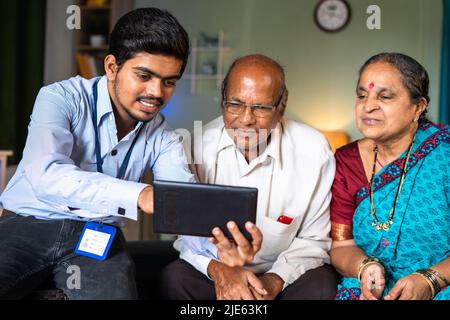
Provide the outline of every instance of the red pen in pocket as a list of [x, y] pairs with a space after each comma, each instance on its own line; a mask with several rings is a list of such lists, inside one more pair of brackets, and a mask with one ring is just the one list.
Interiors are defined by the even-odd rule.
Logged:
[[293, 218], [283, 215], [280, 215], [277, 220], [278, 222], [289, 225], [293, 220]]

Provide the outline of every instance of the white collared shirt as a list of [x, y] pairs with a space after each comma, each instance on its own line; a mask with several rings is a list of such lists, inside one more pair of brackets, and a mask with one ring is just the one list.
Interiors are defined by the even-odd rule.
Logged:
[[[304, 124], [284, 119], [280, 122], [272, 133], [270, 141], [263, 153], [249, 163], [245, 159], [225, 130], [222, 117], [214, 120], [203, 128], [202, 143], [193, 145], [197, 153], [202, 149], [202, 163], [195, 166], [199, 182], [258, 188], [257, 225], [263, 233], [263, 245], [253, 261], [245, 266], [256, 273], [272, 272], [277, 274], [285, 281], [285, 287], [293, 282], [305, 272], [329, 262], [328, 252], [331, 245], [329, 207], [331, 196], [330, 191], [335, 172], [335, 160], [326, 140], [320, 133]], [[212, 258], [217, 259], [217, 249], [206, 238], [183, 236], [176, 241], [174, 247], [180, 251], [180, 257], [191, 263], [198, 270], [207, 275], [207, 267]], [[294, 219], [289, 225], [276, 221], [281, 214]]]

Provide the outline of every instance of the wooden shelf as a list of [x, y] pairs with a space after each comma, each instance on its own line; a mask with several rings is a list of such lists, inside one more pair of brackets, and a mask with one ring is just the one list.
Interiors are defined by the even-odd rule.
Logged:
[[[82, 29], [78, 30], [75, 49], [76, 49], [76, 59], [78, 71], [81, 76], [88, 79], [103, 74], [101, 66], [104, 54], [105, 56], [109, 49], [107, 42], [108, 33], [111, 32], [111, 20], [112, 10], [116, 7], [118, 2], [121, 2], [125, 0], [112, 0], [106, 3], [103, 1], [91, 1], [81, 1], [80, 8], [82, 12], [81, 17]], [[96, 34], [102, 35], [104, 37], [103, 41], [98, 43], [98, 46], [92, 46], [91, 44], [90, 37]]]
[[0, 150], [0, 157], [6, 157], [11, 156], [13, 155], [13, 151], [9, 150]]
[[[13, 155], [13, 152], [9, 150], [0, 150], [0, 193], [3, 191], [6, 185], [7, 181], [7, 159], [8, 157]], [[0, 215], [2, 210], [0, 208]]]
[[[190, 73], [185, 75], [182, 79], [190, 80], [190, 90], [191, 94], [197, 94], [197, 87], [196, 82], [200, 80], [215, 80], [217, 88], [220, 88], [224, 77], [224, 53], [233, 49], [232, 48], [224, 45], [224, 34], [221, 30], [218, 34], [218, 44], [210, 44], [212, 46], [198, 45], [197, 38], [192, 38], [192, 43], [190, 61]], [[205, 74], [199, 71], [199, 66], [202, 60], [202, 57], [207, 57], [208, 53], [212, 53], [216, 56], [212, 62], [215, 74]]]

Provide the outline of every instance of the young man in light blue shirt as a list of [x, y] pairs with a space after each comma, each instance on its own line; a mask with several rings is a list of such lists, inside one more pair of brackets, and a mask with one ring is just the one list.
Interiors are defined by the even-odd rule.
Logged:
[[[153, 188], [139, 182], [147, 170], [151, 170], [156, 179], [194, 182], [194, 177], [189, 170], [179, 136], [169, 129], [164, 117], [159, 113], [173, 94], [178, 79], [182, 76], [189, 55], [189, 40], [186, 31], [169, 12], [153, 8], [133, 10], [120, 19], [111, 33], [109, 55], [104, 59], [105, 76], [88, 80], [77, 77], [42, 88], [37, 97], [29, 126], [29, 132], [22, 159], [15, 174], [0, 198], [0, 207], [5, 208], [6, 216], [0, 217], [0, 298], [20, 298], [25, 296], [52, 273], [56, 285], [71, 299], [133, 299], [137, 297], [133, 263], [130, 258], [123, 235], [118, 227], [123, 218], [137, 220], [138, 208], [150, 215], [153, 210]], [[87, 232], [82, 231], [88, 222], [97, 223], [96, 231], [104, 224], [116, 225], [116, 234], [110, 248], [98, 251], [107, 257], [104, 261], [73, 253], [79, 241], [88, 248]], [[80, 278], [79, 286], [68, 286], [68, 266], [79, 266]]]

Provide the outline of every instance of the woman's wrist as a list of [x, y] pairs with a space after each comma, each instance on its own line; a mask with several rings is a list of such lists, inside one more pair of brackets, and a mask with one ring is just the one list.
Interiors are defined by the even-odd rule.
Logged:
[[436, 276], [438, 282], [441, 289], [450, 285], [448, 280], [440, 273], [436, 270], [431, 268], [427, 269], [427, 270]]
[[361, 281], [362, 275], [365, 269], [370, 265], [376, 264], [380, 265], [384, 270], [384, 267], [382, 263], [381, 263], [379, 259], [373, 256], [368, 256], [361, 262], [358, 268], [357, 280]]
[[435, 299], [434, 298], [439, 292], [441, 288], [437, 280], [435, 275], [429, 271], [431, 269], [420, 269], [422, 270], [418, 270], [412, 274], [418, 275], [424, 279], [427, 283], [430, 288], [431, 294], [431, 299]]
[[440, 292], [442, 288], [448, 286], [449, 284], [448, 280], [437, 271], [433, 269], [429, 268], [430, 269], [424, 269], [418, 270], [414, 273], [412, 273], [420, 276], [426, 280], [431, 290], [432, 298], [432, 299]]

